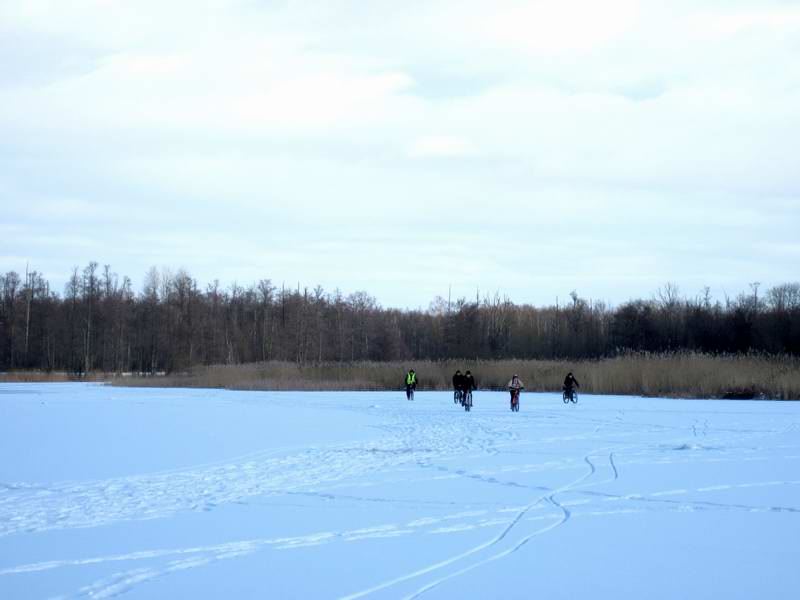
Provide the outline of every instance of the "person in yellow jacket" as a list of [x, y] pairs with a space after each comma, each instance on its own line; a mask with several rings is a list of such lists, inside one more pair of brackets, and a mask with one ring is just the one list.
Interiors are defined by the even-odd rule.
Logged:
[[407, 400], [413, 400], [414, 393], [417, 384], [416, 375], [415, 371], [411, 368], [406, 375], [405, 380]]

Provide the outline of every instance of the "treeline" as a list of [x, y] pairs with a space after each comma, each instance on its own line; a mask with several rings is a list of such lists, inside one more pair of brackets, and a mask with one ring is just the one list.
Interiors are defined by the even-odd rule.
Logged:
[[235, 284], [223, 289], [217, 281], [201, 289], [189, 273], [149, 270], [141, 292], [134, 292], [130, 280], [92, 262], [83, 269], [74, 269], [62, 294], [55, 292], [40, 272], [0, 274], [0, 369], [64, 370], [75, 373], [102, 372], [176, 372], [201, 365], [280, 361], [307, 364], [327, 362], [433, 360], [464, 358], [479, 360], [522, 359], [592, 359], [636, 352], [762, 353], [800, 355], [800, 283], [779, 284], [760, 295], [758, 285], [751, 285], [752, 293], [723, 301], [713, 299], [707, 289], [699, 297], [685, 298], [674, 285], [667, 284], [652, 299], [631, 301], [614, 308], [582, 299], [574, 291], [565, 304], [546, 307], [519, 305], [497, 295], [451, 302], [436, 297], [427, 311], [384, 308], [365, 291], [344, 295], [338, 290], [276, 287], [268, 278], [246, 288]]

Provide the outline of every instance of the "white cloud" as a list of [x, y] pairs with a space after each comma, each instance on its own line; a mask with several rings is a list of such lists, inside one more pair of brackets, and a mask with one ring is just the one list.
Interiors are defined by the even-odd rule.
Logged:
[[743, 33], [749, 31], [765, 31], [770, 34], [796, 32], [800, 29], [800, 8], [783, 6], [771, 7], [767, 6], [743, 11], [734, 10], [732, 14], [704, 13], [696, 15], [693, 19], [693, 33], [697, 38], [719, 39]]
[[564, 0], [556, 2], [538, 0], [531, 2], [486, 4], [487, 13], [477, 16], [469, 21], [468, 32], [484, 44], [488, 43], [495, 46], [547, 57], [566, 52], [587, 52], [612, 42], [636, 25], [640, 8], [637, 0], [608, 0], [604, 2], [588, 2], [580, 0]]
[[457, 158], [474, 156], [478, 154], [478, 150], [476, 146], [469, 141], [463, 138], [455, 136], [439, 135], [424, 136], [414, 140], [407, 150], [407, 154], [412, 158]]

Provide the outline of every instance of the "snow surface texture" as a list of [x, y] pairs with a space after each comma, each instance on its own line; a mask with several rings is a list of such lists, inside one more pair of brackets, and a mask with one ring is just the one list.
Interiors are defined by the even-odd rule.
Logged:
[[208, 390], [143, 390], [79, 384], [4, 384], [0, 394], [0, 598], [348, 598], [797, 598], [800, 580], [800, 403], [693, 401], [583, 395], [577, 405], [564, 405], [558, 395], [522, 394], [520, 413], [510, 412], [506, 393], [476, 392], [470, 414], [453, 404], [451, 394], [419, 392], [412, 403], [402, 393], [267, 393]]

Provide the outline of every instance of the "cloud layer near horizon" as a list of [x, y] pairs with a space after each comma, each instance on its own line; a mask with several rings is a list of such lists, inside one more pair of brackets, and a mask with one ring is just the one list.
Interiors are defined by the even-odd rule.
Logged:
[[3, 269], [21, 269], [27, 261], [54, 281], [64, 281], [72, 267], [95, 259], [139, 280], [151, 264], [187, 268], [198, 280], [247, 283], [262, 278], [370, 291], [386, 305], [420, 306], [452, 286], [456, 295], [499, 289], [519, 301], [544, 303], [575, 288], [584, 295], [616, 301], [648, 294], [666, 281], [677, 281], [688, 294], [707, 284], [719, 290], [798, 279], [800, 196], [796, 150], [800, 119], [800, 6], [792, 2], [575, 2], [274, 2], [238, 1], [178, 2], [52, 1], [30, 0], [0, 4], [0, 247]]

